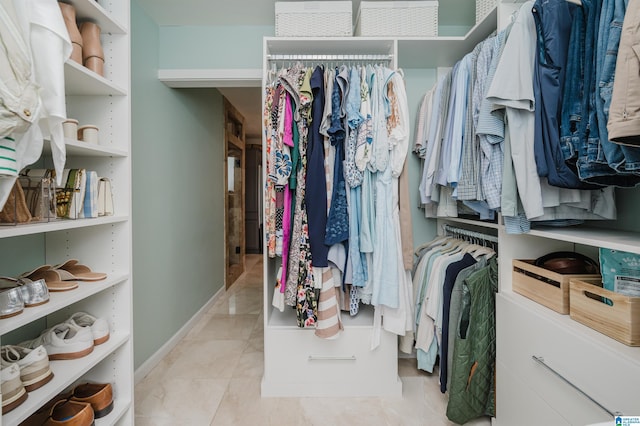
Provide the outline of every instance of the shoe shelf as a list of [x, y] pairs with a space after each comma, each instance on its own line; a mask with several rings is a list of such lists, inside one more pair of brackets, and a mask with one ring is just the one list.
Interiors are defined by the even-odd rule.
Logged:
[[[54, 376], [51, 381], [35, 391], [28, 393], [28, 398], [19, 406], [12, 411], [2, 416], [2, 423], [6, 425], [17, 425], [28, 417], [51, 399], [65, 390], [103, 360], [127, 342], [130, 338], [130, 332], [116, 331], [111, 333], [109, 340], [103, 344], [95, 347], [89, 355], [73, 360], [50, 361], [50, 366]], [[120, 416], [127, 410], [131, 402], [126, 403], [122, 401], [120, 407]], [[104, 418], [110, 420], [113, 418], [109, 416]]]
[[485, 39], [496, 30], [497, 14], [497, 6], [463, 36], [397, 37], [398, 45], [399, 66], [403, 68], [435, 68], [443, 66], [452, 66], [465, 55], [473, 50], [476, 44]]
[[94, 282], [78, 282], [78, 288], [72, 290], [59, 292], [50, 292], [50, 301], [40, 306], [24, 308], [23, 312], [15, 316], [3, 319], [0, 319], [0, 336], [5, 334], [66, 307], [124, 282], [130, 278], [130, 274], [125, 272], [110, 272], [105, 280]]
[[127, 91], [111, 81], [105, 78], [70, 59], [65, 64], [65, 90], [67, 96], [74, 95], [100, 95], [123, 96], [127, 96]]
[[82, 219], [57, 219], [53, 221], [40, 223], [0, 226], [0, 239], [4, 238], [29, 235], [43, 233], [82, 228], [126, 222], [129, 220], [129, 216], [116, 215], [103, 217]]
[[113, 405], [114, 404], [112, 412], [108, 415], [99, 419], [95, 419], [95, 426], [111, 425], [116, 424], [124, 414], [131, 405], [131, 400], [123, 400], [122, 397], [117, 397], [114, 395]]
[[90, 20], [98, 24], [103, 32], [115, 34], [126, 34], [127, 32], [126, 27], [122, 25], [113, 18], [110, 13], [106, 10], [95, 0], [71, 0], [70, 2], [75, 7], [78, 21], [86, 20]]

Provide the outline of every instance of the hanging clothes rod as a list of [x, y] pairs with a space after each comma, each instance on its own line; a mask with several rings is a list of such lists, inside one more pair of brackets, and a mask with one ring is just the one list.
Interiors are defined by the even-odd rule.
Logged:
[[485, 241], [491, 242], [498, 243], [498, 238], [494, 236], [478, 232], [472, 231], [462, 228], [455, 227], [448, 224], [443, 224], [443, 229], [446, 234], [450, 235], [450, 234], [466, 236], [473, 238], [481, 239]]
[[385, 55], [375, 55], [357, 54], [351, 55], [347, 54], [343, 55], [319, 55], [297, 54], [267, 54], [267, 59], [271, 61], [293, 61], [297, 60], [302, 61], [390, 61], [394, 58], [392, 54]]

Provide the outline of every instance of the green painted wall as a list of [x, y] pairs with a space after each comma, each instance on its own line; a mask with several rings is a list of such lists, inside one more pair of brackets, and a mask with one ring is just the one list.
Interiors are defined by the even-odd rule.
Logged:
[[262, 68], [263, 36], [274, 36], [274, 26], [162, 26], [160, 30], [160, 55], [159, 62], [160, 68], [173, 69], [205, 69]]
[[[262, 39], [275, 33], [273, 26], [159, 26], [148, 17], [136, 0], [132, 0], [132, 108], [133, 164], [134, 344], [136, 369], [152, 355], [187, 322], [208, 299], [223, 285], [224, 253], [223, 231], [219, 224], [223, 223], [222, 186], [214, 183], [223, 181], [222, 167], [215, 167], [215, 161], [222, 163], [222, 98], [216, 90], [171, 90], [157, 80], [157, 69], [211, 69], [262, 68]], [[440, 3], [440, 35], [463, 35], [474, 23], [474, 3], [467, 0], [452, 0], [452, 4]], [[410, 191], [413, 219], [414, 242], [416, 246], [432, 238], [436, 232], [434, 220], [424, 218], [423, 211], [418, 208], [418, 186], [421, 170], [419, 158], [409, 153]], [[411, 117], [415, 117], [421, 97], [435, 82], [436, 71], [432, 69], [405, 69], [405, 76]], [[411, 146], [414, 139], [412, 127]]]
[[223, 196], [223, 116], [222, 97], [217, 90], [175, 90], [167, 87], [157, 79], [159, 55], [159, 29], [134, 0], [132, 4], [132, 95], [133, 239], [133, 291], [135, 368], [139, 367], [177, 332], [224, 284]]

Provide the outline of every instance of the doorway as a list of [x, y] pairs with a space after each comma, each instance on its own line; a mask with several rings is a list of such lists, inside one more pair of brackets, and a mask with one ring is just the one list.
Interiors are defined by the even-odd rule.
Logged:
[[245, 169], [245, 133], [244, 118], [226, 98], [224, 99], [225, 135], [225, 243], [225, 288], [229, 288], [245, 270]]

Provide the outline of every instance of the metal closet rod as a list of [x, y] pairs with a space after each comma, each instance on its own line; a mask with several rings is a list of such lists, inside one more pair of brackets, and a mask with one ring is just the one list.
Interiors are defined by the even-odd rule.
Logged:
[[486, 241], [498, 243], [498, 238], [494, 236], [478, 232], [472, 231], [462, 228], [455, 227], [448, 224], [443, 224], [443, 229], [445, 233], [450, 233], [455, 234], [481, 239]]
[[389, 61], [393, 59], [393, 55], [389, 54], [385, 55], [348, 54], [340, 55], [320, 55], [298, 54], [269, 54], [266, 59], [273, 61], [291, 61], [295, 60], [306, 61], [377, 61]]

